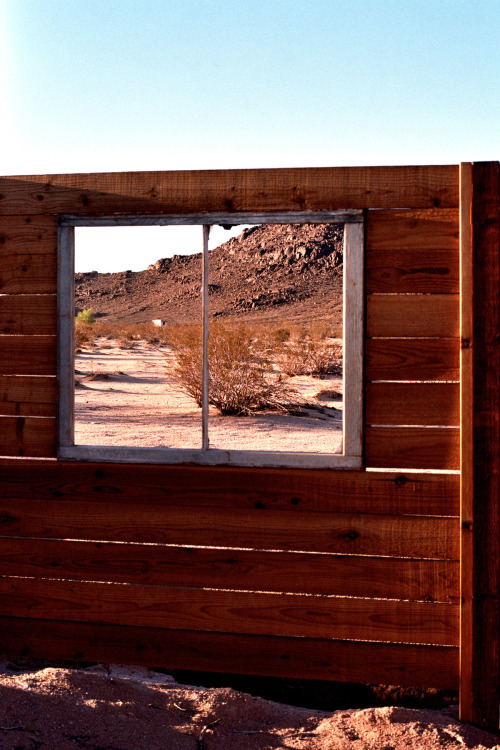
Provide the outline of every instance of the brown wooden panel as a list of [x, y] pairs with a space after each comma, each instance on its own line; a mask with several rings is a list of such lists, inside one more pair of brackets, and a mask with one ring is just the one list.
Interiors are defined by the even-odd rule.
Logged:
[[0, 220], [0, 294], [27, 294], [55, 294], [57, 290], [57, 255], [58, 235], [57, 216], [6, 216]]
[[18, 417], [0, 416], [0, 455], [9, 456], [42, 457], [52, 457], [56, 455], [56, 420], [52, 418], [32, 417]]
[[56, 336], [0, 336], [0, 375], [48, 375], [55, 376], [57, 369], [57, 341]]
[[120, 509], [145, 503], [151, 508], [158, 506], [165, 512], [173, 506], [227, 509], [226, 512], [254, 509], [261, 512], [276, 510], [292, 512], [296, 511], [407, 514], [424, 515], [459, 516], [459, 477], [427, 473], [409, 473], [376, 472], [275, 469], [249, 469], [233, 467], [172, 466], [58, 462], [57, 471], [45, 462], [4, 460], [0, 468], [0, 481], [3, 499], [16, 502], [21, 500], [50, 501], [54, 499], [73, 501], [75, 509], [94, 499]]
[[462, 611], [461, 688], [461, 718], [498, 732], [500, 689], [500, 534], [500, 336], [500, 164], [495, 161], [465, 165], [462, 173], [463, 285], [463, 337], [470, 347], [464, 350], [462, 392], [463, 459], [462, 490], [462, 589], [464, 600]]
[[457, 560], [459, 554], [458, 519], [444, 518], [355, 514], [294, 513], [261, 509], [233, 510], [203, 508], [161, 507], [148, 503], [124, 503], [118, 498], [111, 502], [94, 498], [76, 503], [62, 499], [43, 501], [35, 499], [11, 500], [5, 498], [0, 501], [0, 530], [3, 535], [66, 538], [85, 540], [121, 541], [244, 548], [287, 550]]
[[82, 215], [105, 213], [183, 213], [213, 211], [231, 212], [235, 211], [312, 210], [408, 207], [416, 208], [455, 207], [459, 205], [458, 166], [399, 166], [395, 167], [309, 168], [107, 173], [19, 176], [0, 178], [0, 214], [13, 214], [31, 212], [36, 214], [75, 213]]
[[423, 250], [454, 251], [459, 252], [459, 214], [458, 209], [403, 210], [385, 210], [368, 212], [366, 227], [366, 245], [368, 253], [382, 253], [402, 250], [419, 252]]
[[50, 255], [53, 251], [57, 252], [58, 232], [58, 216], [24, 215], [14, 215], [12, 216], [2, 216], [0, 223], [0, 254], [13, 255], [25, 253], [33, 254]]
[[55, 294], [57, 290], [57, 252], [45, 255], [39, 254], [27, 254], [5, 255], [2, 248], [0, 252], [0, 294]]
[[440, 337], [449, 338], [459, 336], [459, 295], [450, 294], [446, 295], [437, 294], [421, 295], [391, 295], [377, 294], [367, 296], [367, 337]]
[[57, 331], [57, 295], [0, 295], [0, 334], [18, 334], [55, 335]]
[[365, 393], [366, 424], [375, 425], [443, 425], [460, 426], [460, 388], [458, 383], [367, 383]]
[[385, 598], [430, 601], [459, 602], [459, 561], [418, 560], [353, 556], [236, 550], [217, 550], [202, 548], [56, 540], [1, 538], [0, 543], [0, 567], [3, 575], [43, 578], [63, 578], [149, 585], [196, 587]]
[[397, 250], [380, 253], [368, 253], [366, 257], [366, 292], [371, 293], [459, 293], [459, 252], [423, 249], [419, 251]]
[[423, 380], [453, 380], [458, 381], [460, 376], [459, 364], [460, 346], [458, 339], [422, 339], [391, 339], [367, 340], [365, 346], [366, 363], [365, 370], [367, 380], [406, 380], [414, 381]]
[[263, 675], [293, 678], [314, 679], [457, 689], [458, 685], [458, 647], [449, 647], [290, 638], [195, 631], [185, 631], [85, 623], [0, 617], [3, 651], [10, 656], [25, 656], [76, 661], [135, 664], [173, 669], [183, 669]]
[[458, 470], [460, 464], [459, 441], [459, 430], [454, 428], [434, 427], [367, 427], [365, 444], [366, 448], [366, 464], [371, 467], [417, 469], [427, 469]]
[[439, 645], [458, 645], [459, 606], [439, 603], [284, 594], [135, 586], [114, 584], [53, 580], [49, 581], [25, 578], [0, 578], [0, 614], [4, 616], [50, 619], [197, 630], [284, 636], [382, 641]]
[[0, 375], [0, 415], [37, 416], [57, 416], [57, 383], [55, 377], [15, 376], [8, 376]]

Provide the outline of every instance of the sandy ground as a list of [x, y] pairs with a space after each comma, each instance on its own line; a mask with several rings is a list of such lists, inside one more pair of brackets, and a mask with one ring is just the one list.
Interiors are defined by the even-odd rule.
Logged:
[[79, 747], [94, 750], [315, 750], [412, 750], [500, 748], [499, 738], [457, 721], [456, 707], [438, 711], [388, 707], [336, 711], [329, 713], [279, 704], [226, 688], [203, 688], [181, 685], [171, 677], [139, 668], [97, 665], [86, 670], [56, 668], [28, 671], [6, 661], [0, 665], [0, 747], [4, 750], [74, 750]]
[[[174, 373], [174, 356], [166, 346], [161, 348], [138, 342], [130, 349], [119, 349], [115, 342], [100, 339], [97, 346], [82, 351], [76, 358], [75, 367], [78, 386], [75, 392], [75, 440], [77, 444], [185, 448], [201, 448], [201, 410], [192, 398], [181, 389]], [[300, 416], [264, 412], [249, 416], [222, 416], [211, 406], [209, 418], [210, 447], [225, 449], [285, 451], [315, 451], [319, 453], [339, 453], [342, 437], [342, 395], [331, 397], [330, 392], [342, 394], [342, 381], [339, 377], [318, 378], [302, 376], [291, 378], [291, 382], [305, 400], [315, 407]]]

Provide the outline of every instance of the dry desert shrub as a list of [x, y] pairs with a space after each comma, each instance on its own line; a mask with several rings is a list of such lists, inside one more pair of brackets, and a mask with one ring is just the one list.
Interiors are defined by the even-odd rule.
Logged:
[[95, 341], [96, 337], [93, 326], [94, 325], [77, 320], [75, 322], [74, 338], [75, 352], [78, 353], [84, 346], [91, 346]]
[[312, 338], [297, 340], [286, 343], [276, 355], [276, 363], [280, 371], [290, 376], [309, 375], [323, 376], [329, 374], [342, 375], [342, 345], [325, 340]]
[[[292, 412], [297, 411], [299, 398], [296, 390], [289, 385], [282, 375], [273, 371], [273, 365], [265, 345], [254, 338], [250, 330], [243, 324], [231, 327], [216, 323], [211, 329], [208, 350], [209, 372], [209, 403], [214, 406], [224, 415], [244, 415], [263, 410], [274, 410], [282, 412]], [[200, 327], [186, 327], [183, 332], [179, 329], [173, 343], [177, 351], [176, 372], [183, 389], [193, 397], [200, 407], [202, 399], [202, 344]]]

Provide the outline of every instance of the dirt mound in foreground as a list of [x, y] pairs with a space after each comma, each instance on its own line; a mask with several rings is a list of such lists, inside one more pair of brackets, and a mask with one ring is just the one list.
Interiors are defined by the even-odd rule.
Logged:
[[4, 750], [36, 749], [65, 750], [84, 748], [91, 750], [265, 750], [277, 748], [301, 750], [438, 750], [500, 748], [498, 738], [457, 721], [455, 708], [437, 711], [389, 707], [337, 711], [329, 713], [279, 704], [226, 688], [197, 688], [178, 684], [171, 677], [136, 668], [96, 666], [88, 670], [50, 668], [17, 674], [5, 666], [0, 672], [0, 747]]

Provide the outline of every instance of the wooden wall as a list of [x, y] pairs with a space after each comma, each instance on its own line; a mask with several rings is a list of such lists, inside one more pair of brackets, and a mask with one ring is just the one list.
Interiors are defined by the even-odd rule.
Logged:
[[[399, 167], [358, 169], [267, 170], [0, 178], [0, 294], [1, 347], [0, 360], [0, 579], [0, 630], [4, 647], [14, 653], [224, 671], [454, 688], [458, 687], [460, 625], [459, 338], [459, 188], [457, 167]], [[54, 460], [56, 409], [56, 214], [95, 215], [108, 213], [187, 213], [196, 211], [305, 210], [366, 208], [365, 470], [361, 472], [182, 467], [71, 463]]]

